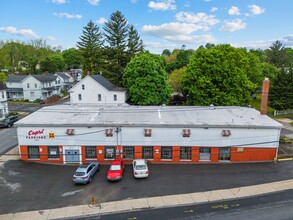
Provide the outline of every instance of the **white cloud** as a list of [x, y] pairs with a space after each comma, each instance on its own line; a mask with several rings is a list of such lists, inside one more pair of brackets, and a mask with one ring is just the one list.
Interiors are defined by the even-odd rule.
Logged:
[[176, 10], [175, 0], [160, 0], [156, 2], [152, 1], [149, 2], [148, 7], [154, 10], [163, 10], [161, 11], [170, 10]]
[[144, 41], [144, 46], [152, 47], [157, 48], [168, 48], [172, 47], [175, 48], [176, 46], [176, 44], [162, 44], [161, 42], [157, 42], [156, 40], [156, 42], [146, 41], [145, 43]]
[[143, 32], [151, 35], [160, 37], [169, 36], [179, 35], [190, 34], [195, 31], [202, 30], [206, 29], [205, 28], [205, 27], [199, 25], [188, 23], [170, 22], [172, 23], [166, 23], [158, 26], [152, 25], [144, 25], [142, 29]]
[[257, 15], [261, 14], [265, 12], [265, 9], [260, 7], [256, 5], [248, 5], [249, 11], [250, 11], [250, 15]]
[[130, 0], [132, 3], [136, 4], [138, 1], [139, 0]]
[[104, 24], [107, 20], [104, 18], [102, 17], [97, 20], [95, 21], [99, 24]]
[[88, 3], [92, 5], [98, 5], [100, 1], [101, 0], [88, 0]]
[[39, 38], [39, 37], [35, 32], [30, 29], [18, 29], [12, 26], [9, 26], [5, 27], [0, 27], [0, 31], [1, 31], [11, 34], [15, 34], [21, 36], [28, 37]]
[[240, 9], [238, 7], [234, 6], [233, 6], [228, 10], [228, 14], [231, 15], [240, 15]]
[[57, 38], [53, 36], [47, 36], [46, 40], [47, 39], [49, 41], [57, 41]]
[[180, 43], [189, 44], [199, 43], [206, 42], [213, 43], [217, 41], [213, 36], [209, 35], [179, 35], [175, 36], [167, 36], [164, 38], [172, 42], [176, 42]]
[[82, 17], [82, 15], [76, 14], [61, 13], [55, 13], [52, 15], [59, 17], [64, 17], [70, 19], [81, 19]]
[[220, 29], [222, 31], [234, 32], [238, 30], [245, 29], [246, 27], [246, 23], [245, 23], [240, 19], [236, 19], [231, 21], [225, 20], [224, 23]]
[[219, 9], [216, 7], [212, 7], [210, 11], [211, 12], [215, 12]]
[[211, 2], [211, 0], [205, 0], [205, 2]]
[[65, 4], [66, 2], [66, 0], [52, 0], [52, 3], [59, 4]]
[[211, 28], [209, 27], [217, 24], [221, 22], [217, 19], [216, 19], [214, 15], [208, 15], [204, 13], [199, 13], [195, 14], [190, 12], [180, 12], [176, 14], [176, 20], [182, 22], [186, 22], [190, 23], [197, 24], [203, 27], [203, 30], [208, 30]]

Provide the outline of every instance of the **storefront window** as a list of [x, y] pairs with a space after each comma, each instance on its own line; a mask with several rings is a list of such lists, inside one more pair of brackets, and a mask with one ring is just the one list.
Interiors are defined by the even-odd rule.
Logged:
[[125, 146], [123, 147], [124, 157], [126, 159], [134, 159], [134, 147], [132, 146]]
[[205, 147], [204, 148], [200, 148], [199, 160], [208, 160], [209, 162], [211, 153], [211, 148]]
[[142, 155], [143, 159], [153, 159], [153, 147], [149, 146], [143, 146], [142, 149]]
[[96, 159], [96, 146], [85, 146], [86, 159]]
[[115, 157], [115, 146], [105, 146], [104, 157], [106, 159], [114, 159]]
[[48, 158], [50, 159], [54, 159], [59, 158], [59, 155], [58, 146], [48, 146]]
[[39, 146], [28, 146], [28, 158], [31, 159], [39, 159], [40, 157], [39, 150]]
[[172, 159], [172, 147], [161, 147], [161, 159]]
[[219, 160], [226, 161], [230, 161], [230, 148], [220, 148], [219, 155]]
[[180, 159], [183, 160], [191, 160], [191, 147], [181, 147], [180, 150]]

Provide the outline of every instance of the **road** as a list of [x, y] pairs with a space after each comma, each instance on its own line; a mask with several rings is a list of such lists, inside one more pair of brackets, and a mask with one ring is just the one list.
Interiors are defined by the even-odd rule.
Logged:
[[0, 155], [5, 153], [14, 147], [18, 145], [17, 134], [16, 129], [13, 125], [13, 127], [9, 128], [0, 129]]
[[249, 219], [260, 220], [268, 220], [272, 219], [283, 220], [293, 220], [293, 190], [287, 190], [279, 193], [242, 199], [195, 205], [183, 206], [167, 208], [145, 210], [133, 212], [119, 213], [107, 215], [98, 215], [82, 219], [92, 220], [96, 219], [107, 220], [141, 220], [139, 219], [148, 220], [158, 219], [163, 220], [188, 220], [202, 219], [213, 220], [245, 220]]
[[102, 166], [100, 171], [94, 177], [92, 183], [85, 185], [74, 185], [72, 182], [72, 176], [77, 166], [69, 166], [41, 164], [17, 161], [9, 161], [0, 167], [0, 192], [1, 198], [6, 198], [0, 200], [0, 214], [26, 211], [47, 209], [86, 204], [90, 202], [93, 195], [97, 201], [104, 202], [122, 200], [133, 198], [140, 198], [207, 191], [212, 190], [223, 189], [267, 183], [289, 179], [293, 179], [293, 161], [274, 163], [234, 164], [209, 164], [205, 165], [193, 164], [180, 165], [178, 164], [149, 164], [150, 176], [146, 179], [134, 179], [131, 165], [127, 165], [125, 171], [122, 182], [109, 182], [105, 179], [108, 166]]

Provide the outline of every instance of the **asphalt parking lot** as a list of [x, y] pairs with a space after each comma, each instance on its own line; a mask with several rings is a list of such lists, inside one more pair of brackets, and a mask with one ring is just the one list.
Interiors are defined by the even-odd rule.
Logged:
[[93, 196], [97, 202], [104, 202], [134, 198], [139, 198], [178, 194], [230, 188], [271, 182], [290, 179], [293, 178], [293, 161], [274, 163], [232, 164], [209, 164], [205, 165], [193, 164], [171, 164], [165, 165], [149, 164], [150, 176], [146, 179], [134, 179], [131, 165], [127, 165], [125, 171], [122, 182], [109, 182], [105, 179], [108, 166], [102, 166], [100, 171], [96, 174], [92, 182], [87, 185], [74, 185], [72, 182], [72, 176], [77, 166], [69, 166], [29, 163], [20, 161], [9, 161], [0, 166], [0, 214], [63, 207], [75, 205], [88, 204]]

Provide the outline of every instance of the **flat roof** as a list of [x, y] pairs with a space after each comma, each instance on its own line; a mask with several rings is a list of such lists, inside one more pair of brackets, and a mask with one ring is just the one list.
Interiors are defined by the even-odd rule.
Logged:
[[266, 115], [262, 115], [255, 108], [231, 106], [227, 107], [209, 107], [181, 106], [113, 106], [89, 105], [80, 105], [64, 104], [62, 105], [56, 105], [42, 108], [17, 122], [16, 125], [20, 127], [37, 127], [41, 126], [54, 127], [54, 126], [61, 127], [99, 127], [103, 126], [112, 127], [117, 127], [121, 126], [128, 127], [182, 127], [190, 128], [195, 127], [226, 127], [273, 128], [282, 128], [282, 124], [279, 123]]

